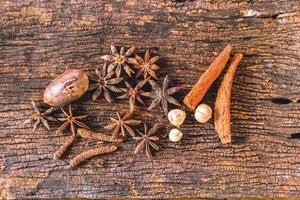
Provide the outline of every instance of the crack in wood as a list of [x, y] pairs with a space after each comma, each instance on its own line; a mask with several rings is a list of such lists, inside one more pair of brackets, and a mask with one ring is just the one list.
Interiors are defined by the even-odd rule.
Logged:
[[285, 98], [275, 98], [271, 99], [272, 102], [276, 104], [284, 105], [285, 104], [289, 104], [293, 102], [292, 100]]
[[293, 133], [295, 134], [291, 134], [291, 139], [300, 139], [300, 133]]

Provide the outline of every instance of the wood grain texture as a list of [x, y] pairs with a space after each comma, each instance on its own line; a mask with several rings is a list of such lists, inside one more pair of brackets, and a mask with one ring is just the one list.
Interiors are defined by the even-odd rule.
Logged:
[[[0, 129], [0, 195], [1, 199], [80, 197], [92, 198], [133, 197], [155, 197], [159, 198], [182, 197], [224, 198], [229, 197], [300, 197], [300, 145], [298, 139], [290, 139], [291, 134], [300, 133], [300, 6], [298, 0], [240, 1], [150, 1], [146, 0], [112, 1], [53, 1], [5, 0], [0, 2]], [[160, 141], [161, 150], [156, 153], [153, 160], [148, 160], [143, 154], [133, 155], [135, 144], [131, 139], [121, 144], [115, 153], [96, 157], [72, 170], [67, 169], [70, 160], [76, 155], [86, 150], [97, 147], [98, 142], [84, 139], [78, 140], [61, 160], [53, 160], [52, 155], [65, 140], [68, 133], [55, 134], [55, 129], [59, 127], [59, 123], [50, 124], [53, 129], [50, 133], [41, 128], [34, 134], [30, 126], [23, 126], [22, 122], [31, 114], [30, 98], [42, 104], [42, 95], [47, 84], [55, 77], [70, 68], [84, 69], [91, 71], [102, 62], [99, 57], [108, 53], [110, 44], [129, 47], [136, 46], [138, 54], [150, 48], [152, 55], [161, 55], [159, 76], [161, 80], [167, 73], [173, 81], [172, 84], [186, 84], [190, 87], [194, 84], [216, 56], [229, 43], [244, 55], [234, 78], [231, 107], [233, 139], [233, 144], [221, 145], [213, 128], [213, 121], [203, 125], [196, 123], [192, 113], [188, 112], [186, 123], [181, 130], [185, 133], [184, 138], [180, 143], [171, 143], [165, 138]], [[91, 93], [87, 93], [75, 105], [79, 114], [89, 114], [86, 124], [96, 131], [105, 132], [103, 127], [109, 123], [109, 117], [114, 116], [116, 111], [126, 111], [129, 107], [127, 101], [117, 100], [113, 108], [103, 99], [91, 102]], [[146, 113], [146, 107], [140, 107], [136, 116], [153, 125], [157, 121], [168, 124], [159, 109]], [[203, 101], [213, 107], [217, 89], [221, 79], [219, 78]], [[161, 135], [167, 133], [169, 126], [161, 129]], [[182, 100], [187, 90], [180, 93], [177, 97]]]

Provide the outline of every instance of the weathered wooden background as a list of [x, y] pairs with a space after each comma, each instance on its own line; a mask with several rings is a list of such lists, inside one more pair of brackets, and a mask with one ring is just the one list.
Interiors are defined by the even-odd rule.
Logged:
[[[0, 4], [0, 180], [0, 199], [79, 197], [95, 198], [112, 197], [223, 197], [300, 197], [300, 145], [297, 139], [300, 134], [300, 4], [298, 0], [240, 1], [147, 1], [143, 0], [117, 1], [60, 1], [2, 0]], [[153, 160], [148, 160], [143, 154], [133, 155], [135, 142], [130, 140], [120, 145], [120, 150], [113, 154], [96, 157], [72, 170], [65, 169], [71, 158], [84, 150], [97, 146], [99, 142], [80, 139], [61, 160], [52, 160], [52, 154], [64, 141], [68, 133], [58, 135], [53, 132], [61, 124], [57, 123], [51, 124], [53, 131], [48, 132], [41, 128], [34, 134], [29, 124], [25, 126], [21, 124], [31, 113], [30, 98], [42, 104], [42, 94], [49, 81], [69, 68], [85, 69], [91, 71], [101, 62], [100, 56], [109, 53], [109, 45], [136, 47], [139, 53], [151, 48], [152, 53], [161, 56], [159, 77], [169, 74], [174, 84], [187, 84], [191, 87], [215, 56], [229, 43], [245, 55], [238, 69], [234, 82], [232, 101], [232, 124], [234, 135], [234, 143], [229, 145], [220, 144], [213, 127], [213, 120], [206, 124], [199, 124], [194, 120], [192, 111], [188, 113], [188, 118], [181, 130], [186, 134], [180, 143], [171, 143], [165, 138], [160, 141], [161, 150], [156, 153]], [[128, 109], [127, 101], [115, 101], [113, 108], [102, 99], [95, 102], [90, 101], [92, 93], [88, 93], [76, 103], [78, 113], [86, 113], [90, 115], [86, 123], [95, 130], [104, 131], [103, 127], [115, 112]], [[138, 112], [149, 125], [162, 118], [159, 109], [146, 113], [146, 107], [140, 107]], [[213, 106], [219, 80], [210, 91], [203, 102]], [[187, 91], [182, 91], [178, 97], [182, 99]], [[167, 132], [168, 127], [161, 130], [162, 135]]]

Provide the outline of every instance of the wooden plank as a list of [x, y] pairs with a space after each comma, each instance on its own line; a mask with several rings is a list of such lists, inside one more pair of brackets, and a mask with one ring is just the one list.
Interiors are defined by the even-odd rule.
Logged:
[[[184, 197], [220, 198], [233, 197], [300, 197], [300, 150], [298, 141], [289, 139], [291, 134], [300, 133], [300, 63], [299, 59], [300, 7], [298, 0], [266, 1], [139, 1], [133, 0], [121, 2], [117, 1], [19, 1], [8, 0], [0, 2], [0, 138], [0, 196], [5, 199], [79, 197], [93, 198], [132, 197], [154, 197], [161, 198]], [[22, 122], [31, 114], [30, 98], [42, 104], [42, 94], [49, 81], [69, 68], [85, 69], [91, 71], [102, 62], [100, 56], [109, 53], [109, 44], [128, 47], [135, 46], [139, 54], [149, 48], [152, 53], [161, 56], [159, 76], [161, 80], [168, 73], [174, 84], [186, 84], [191, 87], [214, 58], [229, 42], [236, 50], [245, 53], [234, 79], [232, 102], [232, 127], [235, 143], [228, 145], [221, 145], [214, 130], [212, 120], [207, 124], [197, 124], [192, 113], [188, 113], [186, 124], [181, 128], [185, 135], [183, 141], [175, 144], [164, 139], [159, 142], [161, 150], [157, 152], [153, 160], [149, 160], [143, 155], [132, 155], [136, 144], [131, 140], [127, 140], [116, 153], [97, 157], [73, 170], [66, 169], [71, 158], [78, 153], [96, 146], [99, 142], [82, 139], [76, 143], [62, 160], [52, 160], [52, 154], [65, 140], [67, 133], [57, 134], [40, 129], [33, 134], [30, 126], [23, 126]], [[104, 131], [102, 127], [109, 122], [109, 116], [114, 116], [115, 111], [123, 111], [129, 108], [126, 101], [117, 101], [112, 108], [102, 99], [96, 102], [90, 101], [92, 94], [88, 93], [76, 103], [78, 112], [91, 115], [86, 122], [93, 130]], [[137, 114], [150, 124], [158, 120], [163, 124], [168, 124], [159, 109], [148, 113], [145, 107], [139, 107]], [[213, 107], [220, 78], [203, 101]], [[168, 125], [159, 131], [164, 134], [172, 127]], [[178, 99], [183, 99], [187, 89], [178, 95]], [[60, 123], [52, 123], [53, 129], [58, 128]]]

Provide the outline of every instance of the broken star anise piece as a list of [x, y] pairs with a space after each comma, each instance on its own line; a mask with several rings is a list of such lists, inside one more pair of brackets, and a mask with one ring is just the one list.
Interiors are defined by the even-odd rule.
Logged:
[[134, 63], [134, 67], [137, 69], [137, 73], [136, 77], [143, 75], [144, 79], [148, 77], [149, 75], [157, 80], [158, 79], [156, 75], [155, 71], [159, 69], [159, 66], [154, 63], [159, 59], [159, 56], [157, 56], [150, 58], [150, 53], [148, 49], [145, 54], [144, 59], [137, 55], [135, 57], [136, 63]]
[[110, 104], [112, 101], [110, 93], [110, 91], [118, 93], [123, 91], [114, 85], [119, 83], [124, 79], [122, 78], [117, 78], [112, 76], [114, 76], [114, 72], [107, 72], [107, 66], [106, 61], [101, 68], [97, 68], [95, 71], [95, 74], [90, 74], [90, 78], [91, 80], [97, 82], [95, 83], [90, 84], [89, 90], [93, 90], [96, 89], [92, 96], [92, 100], [96, 100], [101, 94], [103, 90], [104, 97]]
[[135, 87], [132, 87], [129, 83], [125, 81], [125, 84], [127, 88], [121, 88], [122, 91], [126, 93], [122, 95], [117, 98], [124, 99], [129, 99], [130, 110], [131, 114], [133, 112], [135, 107], [136, 101], [137, 100], [142, 104], [144, 105], [145, 104], [141, 97], [141, 96], [145, 96], [144, 93], [148, 93], [144, 91], [143, 92], [142, 87], [148, 82], [149, 78], [146, 79], [137, 83]]
[[47, 120], [52, 121], [56, 121], [56, 119], [54, 117], [48, 116], [47, 115], [54, 111], [54, 108], [50, 108], [44, 112], [42, 114], [36, 104], [32, 99], [31, 104], [35, 112], [35, 114], [31, 116], [30, 117], [30, 118], [23, 122], [25, 123], [22, 124], [27, 124], [32, 122], [35, 121], [33, 128], [33, 132], [35, 132], [39, 124], [42, 123], [45, 128], [50, 131], [50, 128], [48, 123]]
[[168, 89], [169, 81], [168, 74], [164, 79], [164, 80], [163, 84], [161, 88], [159, 86], [155, 81], [151, 80], [149, 80], [149, 82], [153, 89], [151, 92], [147, 92], [143, 93], [143, 95], [154, 99], [148, 109], [149, 110], [153, 109], [155, 107], [160, 103], [162, 104], [163, 110], [165, 114], [168, 114], [168, 103], [180, 106], [180, 103], [173, 97], [171, 95], [177, 92], [183, 88], [184, 87], [178, 86], [177, 86], [169, 88]]
[[105, 55], [101, 57], [102, 59], [107, 61], [112, 62], [109, 66], [108, 68], [108, 72], [115, 70], [116, 76], [119, 78], [121, 76], [122, 68], [131, 78], [131, 74], [134, 73], [135, 73], [130, 67], [128, 64], [132, 64], [136, 63], [136, 60], [134, 58], [130, 58], [130, 57], [133, 53], [135, 49], [135, 47], [133, 47], [129, 48], [125, 53], [125, 49], [126, 48], [122, 47], [119, 53], [114, 45], [111, 45], [111, 51], [112, 55]]
[[139, 120], [131, 119], [132, 115], [132, 113], [128, 112], [122, 117], [121, 118], [118, 112], [117, 113], [117, 119], [113, 118], [110, 118], [112, 122], [112, 123], [106, 126], [105, 125], [105, 129], [112, 130], [114, 130], [112, 136], [113, 134], [113, 138], [118, 138], [118, 137], [120, 134], [121, 133], [124, 138], [125, 135], [125, 131], [126, 131], [133, 137], [135, 136], [135, 132], [134, 131], [130, 126], [135, 126], [141, 123], [141, 121]]
[[140, 153], [139, 152], [143, 149], [145, 149], [146, 154], [148, 158], [152, 158], [151, 147], [156, 150], [160, 149], [159, 148], [157, 144], [154, 142], [159, 140], [159, 137], [154, 135], [156, 132], [158, 128], [158, 124], [156, 124], [148, 131], [147, 125], [145, 123], [144, 126], [144, 133], [143, 135], [140, 131], [136, 131], [141, 135], [139, 137], [135, 137], [133, 138], [137, 141], [140, 141], [137, 146], [134, 152], [134, 154]]
[[63, 118], [58, 118], [59, 121], [64, 121], [64, 122], [61, 126], [56, 132], [57, 133], [59, 133], [66, 129], [69, 125], [71, 128], [72, 134], [76, 134], [76, 130], [75, 125], [87, 129], [91, 129], [83, 123], [79, 121], [87, 117], [88, 115], [77, 116], [73, 116], [73, 114], [72, 109], [70, 104], [69, 107], [69, 115], [62, 107], [61, 110], [64, 114], [67, 117]]

